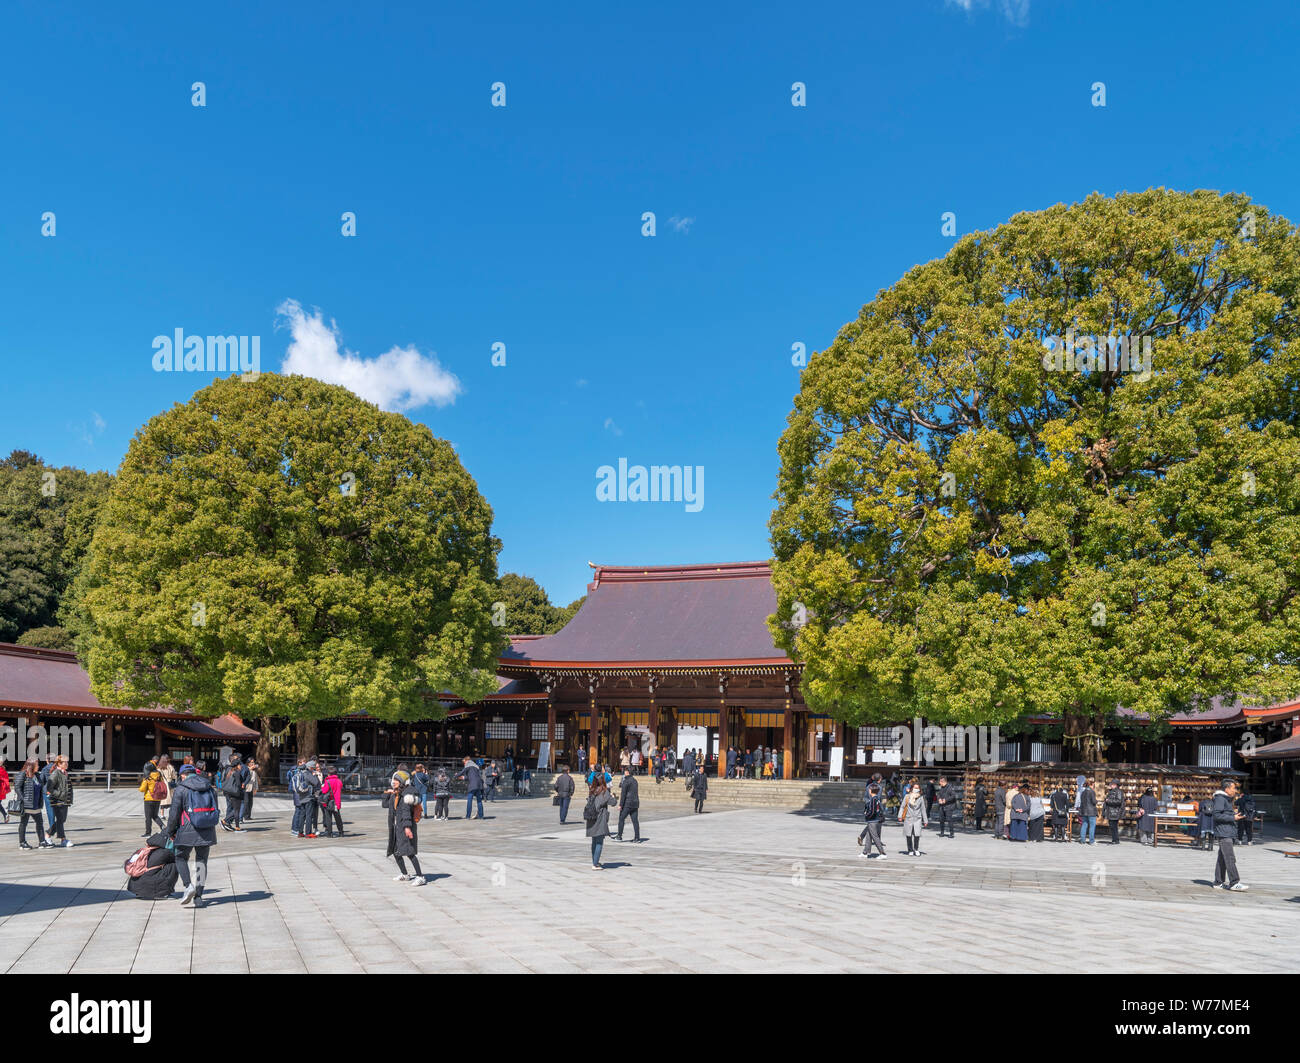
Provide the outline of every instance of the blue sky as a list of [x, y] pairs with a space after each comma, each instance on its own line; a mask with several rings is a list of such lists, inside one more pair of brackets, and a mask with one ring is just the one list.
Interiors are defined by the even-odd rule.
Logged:
[[[362, 373], [399, 405], [412, 378], [439, 398], [403, 411], [451, 441], [495, 510], [502, 568], [534, 575], [560, 604], [584, 593], [588, 561], [653, 564], [765, 558], [778, 439], [799, 383], [790, 345], [819, 349], [882, 287], [949, 248], [940, 215], [955, 211], [959, 234], [994, 226], [1019, 211], [1147, 186], [1241, 191], [1294, 220], [1300, 218], [1300, 126], [1294, 52], [1300, 20], [1293, 4], [1105, 3], [1088, 0], [914, 0], [849, 4], [594, 4], [390, 5], [379, 11], [355, 3], [63, 5], [10, 0], [0, 35], [0, 342], [6, 374], [0, 397], [0, 452], [28, 448], [53, 463], [114, 470], [140, 424], [209, 383], [205, 373], [154, 373], [152, 338], [170, 333], [260, 335], [263, 369], [278, 370], [294, 341], [303, 364], [329, 366], [332, 343], [364, 360], [414, 348]], [[704, 466], [705, 506], [597, 502], [596, 469], [616, 462]], [[807, 84], [807, 107], [790, 106], [793, 82]], [[342, 212], [356, 212], [357, 236], [341, 236]], [[1091, 106], [1093, 82], [1106, 83], [1107, 107]], [[643, 211], [656, 212], [657, 235], [641, 236]], [[206, 107], [191, 106], [193, 82], [205, 82]], [[506, 366], [491, 365], [492, 343], [506, 343]], [[506, 84], [506, 107], [490, 106], [496, 81]], [[55, 212], [56, 235], [41, 236], [43, 212]], [[300, 305], [298, 333], [279, 307]]]

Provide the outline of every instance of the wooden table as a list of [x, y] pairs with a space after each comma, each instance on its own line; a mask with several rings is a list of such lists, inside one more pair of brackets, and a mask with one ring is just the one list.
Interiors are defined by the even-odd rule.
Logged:
[[[1154, 813], [1155, 827], [1152, 840], [1153, 847], [1157, 846], [1161, 836], [1174, 843], [1194, 845], [1199, 841], [1198, 817], [1164, 813]], [[1190, 833], [1184, 828], [1191, 827]]]

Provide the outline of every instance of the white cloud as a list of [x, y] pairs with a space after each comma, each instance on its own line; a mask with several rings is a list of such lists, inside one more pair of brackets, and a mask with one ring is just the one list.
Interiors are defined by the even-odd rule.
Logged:
[[693, 217], [679, 217], [675, 215], [669, 218], [669, 222], [675, 231], [688, 235], [691, 225], [697, 220]]
[[620, 436], [623, 434], [623, 430], [616, 424], [612, 418], [606, 418], [604, 422], [604, 429], [611, 431], [615, 436]]
[[[1030, 0], [996, 0], [996, 6], [1005, 18], [1013, 24], [1020, 27], [1027, 26], [1029, 19]], [[994, 0], [945, 0], [946, 5], [960, 8], [970, 14], [977, 8], [985, 8], [990, 7]]]
[[287, 299], [277, 309], [277, 327], [285, 323], [290, 330], [291, 338], [280, 372], [306, 376], [348, 388], [360, 397], [390, 411], [403, 411], [431, 404], [441, 407], [452, 403], [463, 390], [457, 376], [442, 368], [435, 356], [421, 354], [415, 346], [394, 347], [376, 358], [368, 359], [339, 346], [339, 330], [333, 320], [326, 325], [320, 310], [308, 315], [296, 300]]

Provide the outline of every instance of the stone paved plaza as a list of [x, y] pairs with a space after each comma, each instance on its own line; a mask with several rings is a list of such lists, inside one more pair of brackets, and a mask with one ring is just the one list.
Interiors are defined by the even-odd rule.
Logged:
[[907, 859], [898, 826], [886, 826], [887, 861], [858, 859], [854, 839], [860, 824], [847, 817], [716, 807], [697, 817], [685, 803], [642, 806], [643, 844], [606, 842], [604, 871], [592, 872], [577, 799], [564, 828], [546, 796], [489, 803], [487, 820], [466, 823], [460, 802], [451, 822], [421, 824], [421, 861], [431, 883], [420, 889], [392, 882], [395, 865], [384, 857], [385, 815], [374, 800], [348, 801], [344, 815], [355, 835], [342, 840], [297, 840], [288, 833], [290, 806], [283, 798], [261, 797], [246, 834], [217, 833], [204, 908], [138, 901], [123, 889], [122, 861], [140, 842], [142, 822], [136, 793], [85, 793], [77, 793], [70, 824], [71, 850], [18, 851], [16, 821], [0, 829], [0, 972], [26, 972], [530, 972], [605, 971], [1064, 972], [1091, 971], [1283, 972], [1300, 968], [1300, 862], [1281, 853], [1299, 848], [1293, 828], [1277, 827], [1237, 853], [1247, 894], [1209, 889], [1214, 855], [1186, 849], [1005, 843], [972, 833], [941, 840], [927, 833], [924, 857]]

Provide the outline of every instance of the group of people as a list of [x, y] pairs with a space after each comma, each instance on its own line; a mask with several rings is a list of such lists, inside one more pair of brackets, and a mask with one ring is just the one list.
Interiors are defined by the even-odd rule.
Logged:
[[771, 747], [758, 746], [751, 750], [741, 748], [729, 747], [725, 755], [726, 777], [730, 779], [777, 779], [781, 778], [781, 750]]
[[[0, 807], [6, 825], [14, 815], [19, 818], [19, 849], [26, 852], [33, 849], [72, 848], [74, 843], [66, 837], [65, 825], [73, 800], [73, 787], [70, 776], [68, 758], [64, 755], [47, 756], [43, 767], [35, 757], [26, 760], [20, 772], [11, 780], [4, 766], [0, 762]], [[35, 848], [26, 841], [29, 823], [34, 826], [37, 840]]]
[[[341, 815], [343, 787], [341, 778], [333, 768], [320, 764], [316, 758], [299, 757], [296, 765], [288, 772], [286, 782], [295, 808], [289, 833], [300, 839], [316, 839], [323, 833], [326, 838], [345, 837], [344, 823]], [[234, 754], [227, 772], [227, 779], [240, 777], [238, 754]], [[227, 818], [230, 818], [233, 799], [228, 796]], [[241, 829], [236, 823], [235, 830]]]

